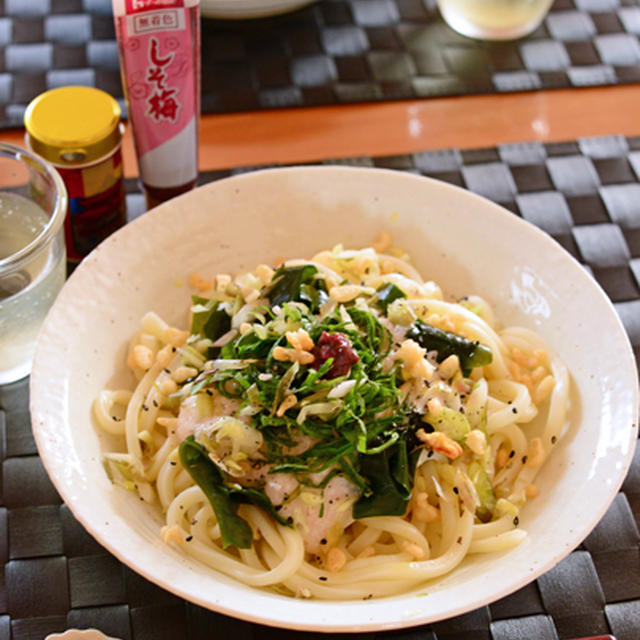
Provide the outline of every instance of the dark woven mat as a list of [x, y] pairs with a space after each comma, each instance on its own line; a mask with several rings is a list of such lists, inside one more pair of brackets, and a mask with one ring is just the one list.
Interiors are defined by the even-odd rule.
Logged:
[[[275, 630], [230, 619], [187, 603], [157, 588], [118, 562], [82, 529], [59, 498], [40, 463], [30, 428], [26, 381], [0, 388], [0, 458], [2, 462], [0, 520], [0, 639], [40, 640], [48, 633], [71, 627], [95, 627], [124, 640], [217, 640], [231, 636], [238, 640], [260, 640], [323, 636]], [[519, 144], [469, 151], [448, 150], [378, 158], [353, 158], [326, 162], [394, 168], [424, 174], [463, 186], [494, 200], [551, 234], [589, 269], [615, 303], [638, 357], [640, 348], [640, 138], [606, 137], [556, 144]], [[639, 640], [640, 631], [640, 448], [623, 486], [604, 518], [582, 545], [544, 576], [511, 596], [463, 616], [421, 628], [393, 633], [361, 634], [358, 638], [413, 640], [555, 640], [611, 633], [619, 640]], [[145, 204], [132, 180], [127, 198], [130, 219], [142, 213]], [[202, 183], [227, 176], [246, 169], [203, 174]]]
[[[202, 105], [204, 113], [360, 102], [436, 96], [622, 84], [640, 81], [640, 7], [637, 0], [557, 0], [544, 23], [533, 35], [517, 41], [494, 45], [461, 37], [444, 24], [435, 7], [435, 0], [323, 0], [283, 16], [244, 21], [202, 20]], [[98, 87], [122, 99], [117, 48], [111, 14], [111, 0], [0, 0], [0, 127], [20, 126], [26, 104], [42, 91], [65, 85], [86, 85]]]

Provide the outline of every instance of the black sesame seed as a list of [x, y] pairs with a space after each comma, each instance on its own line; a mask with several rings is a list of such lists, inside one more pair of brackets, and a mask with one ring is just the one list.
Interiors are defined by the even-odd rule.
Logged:
[[164, 372], [168, 374], [171, 374], [171, 370], [168, 368], [164, 368]]
[[329, 579], [325, 576], [319, 576], [318, 580], [319, 579], [321, 581], [326, 581]]
[[527, 460], [527, 456], [526, 455], [521, 458], [522, 464], [525, 464]]
[[145, 404], [144, 405], [143, 403], [142, 408], [144, 411], [149, 411], [149, 407]]
[[519, 522], [519, 519], [517, 515], [515, 518], [514, 516], [513, 522], [514, 526], [518, 526]]
[[326, 545], [327, 543], [327, 542], [326, 538], [322, 538], [320, 542], [322, 545]]
[[516, 407], [512, 407], [512, 413], [517, 414], [518, 412], [517, 408]]
[[170, 461], [170, 465], [172, 466], [176, 466], [177, 463], [174, 461]]
[[554, 444], [557, 442], [557, 438], [554, 434], [551, 439], [551, 443]]
[[457, 486], [454, 486], [453, 489], [453, 491], [456, 495], [459, 494], [459, 490]]
[[188, 535], [190, 536], [186, 537], [186, 541], [189, 542], [193, 539], [193, 536], [192, 535]]
[[515, 451], [513, 450], [511, 450], [509, 454], [509, 458], [513, 458], [515, 454]]
[[157, 401], [154, 398], [153, 401], [153, 405], [154, 407], [158, 407], [159, 406]]

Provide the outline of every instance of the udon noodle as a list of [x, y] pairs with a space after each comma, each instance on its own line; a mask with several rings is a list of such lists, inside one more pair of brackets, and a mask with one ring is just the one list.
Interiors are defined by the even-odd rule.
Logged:
[[170, 326], [153, 312], [146, 313], [130, 345], [127, 362], [137, 381], [133, 390], [104, 390], [93, 404], [98, 425], [121, 440], [121, 449], [105, 454], [105, 467], [114, 484], [136, 492], [146, 502], [159, 504], [167, 521], [161, 532], [164, 541], [209, 566], [248, 585], [271, 588], [290, 595], [326, 599], [365, 599], [406, 592], [453, 570], [468, 554], [502, 551], [520, 543], [527, 534], [519, 525], [520, 509], [537, 495], [536, 475], [564, 432], [570, 380], [565, 366], [536, 333], [517, 327], [501, 328], [488, 303], [477, 296], [447, 301], [435, 282], [425, 281], [385, 233], [375, 244], [362, 250], [324, 250], [309, 260], [286, 260], [275, 269], [265, 265], [238, 276], [219, 274], [209, 280], [192, 273], [189, 283], [195, 291], [188, 330]]

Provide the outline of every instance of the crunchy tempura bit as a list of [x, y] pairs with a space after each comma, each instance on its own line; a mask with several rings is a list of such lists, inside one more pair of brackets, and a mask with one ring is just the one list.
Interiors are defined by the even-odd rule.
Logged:
[[181, 546], [184, 542], [182, 531], [180, 527], [176, 524], [172, 525], [167, 525], [163, 526], [161, 530], [161, 534], [163, 541], [167, 544], [172, 543], [177, 544]]
[[384, 230], [379, 233], [374, 242], [372, 242], [370, 246], [378, 253], [385, 253], [391, 248], [393, 241], [393, 237], [391, 233], [385, 230]]
[[455, 459], [463, 453], [462, 447], [443, 432], [437, 431], [426, 433], [423, 429], [419, 429], [415, 432], [417, 437], [435, 451], [442, 454], [451, 459]]
[[345, 553], [341, 549], [334, 547], [329, 550], [326, 555], [325, 564], [328, 570], [332, 572], [336, 572], [341, 570], [345, 566], [347, 559]]

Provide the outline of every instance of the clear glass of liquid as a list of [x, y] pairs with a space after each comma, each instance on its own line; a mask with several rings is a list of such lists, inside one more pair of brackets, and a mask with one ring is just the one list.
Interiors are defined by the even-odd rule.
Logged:
[[472, 38], [486, 40], [511, 40], [525, 36], [535, 30], [541, 23], [551, 7], [553, 0], [437, 0], [438, 7], [443, 18], [450, 27], [461, 34]]
[[57, 171], [41, 158], [16, 146], [0, 143], [0, 385], [15, 381], [29, 374], [38, 333], [46, 315], [64, 282], [66, 273], [66, 256], [63, 224], [67, 209], [67, 193], [63, 182]]

